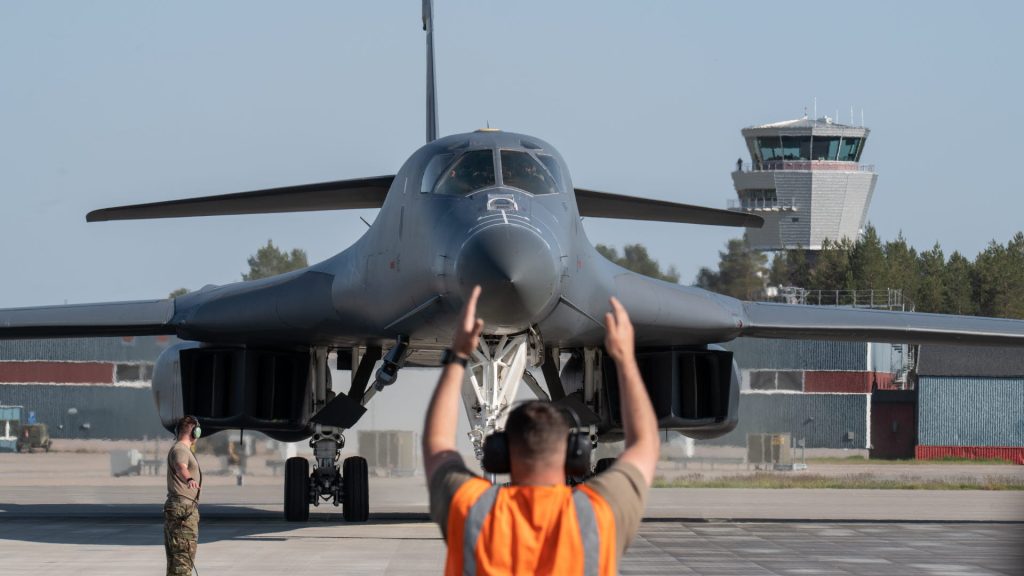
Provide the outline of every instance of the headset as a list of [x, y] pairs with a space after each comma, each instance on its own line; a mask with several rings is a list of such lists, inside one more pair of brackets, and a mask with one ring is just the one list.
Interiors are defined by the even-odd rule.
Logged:
[[[565, 471], [568, 476], [581, 477], [590, 473], [591, 457], [591, 443], [588, 431], [583, 431], [581, 423], [575, 412], [570, 408], [563, 408], [571, 422], [571, 426], [567, 441], [567, 447], [565, 463]], [[492, 433], [485, 438], [481, 463], [485, 471], [494, 474], [510, 473], [510, 456], [507, 432], [501, 431]]]
[[194, 425], [191, 431], [191, 436], [192, 440], [196, 440], [201, 436], [202, 432], [198, 419], [193, 416], [189, 415], [179, 420], [175, 427], [174, 433], [176, 438], [181, 435], [179, 432], [182, 424], [189, 423]]

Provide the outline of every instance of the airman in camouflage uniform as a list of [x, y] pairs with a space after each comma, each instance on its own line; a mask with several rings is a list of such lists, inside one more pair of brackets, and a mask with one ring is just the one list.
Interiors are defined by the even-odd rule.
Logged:
[[202, 432], [195, 417], [187, 416], [182, 418], [177, 427], [177, 440], [170, 450], [168, 456], [167, 484], [168, 493], [164, 508], [164, 541], [167, 564], [166, 576], [185, 576], [192, 573], [197, 549], [199, 521], [198, 503], [202, 477], [197, 460], [192, 452], [191, 447]]

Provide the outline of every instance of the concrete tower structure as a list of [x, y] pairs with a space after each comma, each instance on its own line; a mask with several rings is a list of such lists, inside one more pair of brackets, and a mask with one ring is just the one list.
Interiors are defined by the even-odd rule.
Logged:
[[821, 250], [823, 240], [856, 239], [862, 229], [877, 179], [873, 166], [863, 166], [859, 164], [869, 130], [865, 128], [838, 124], [828, 117], [813, 120], [806, 118], [746, 128], [742, 130], [752, 160], [746, 166], [740, 159], [732, 176], [738, 199], [729, 203], [730, 209], [754, 213], [764, 218], [766, 224], [760, 229], [749, 229], [745, 237], [750, 248], [762, 251], [773, 251], [794, 249]]

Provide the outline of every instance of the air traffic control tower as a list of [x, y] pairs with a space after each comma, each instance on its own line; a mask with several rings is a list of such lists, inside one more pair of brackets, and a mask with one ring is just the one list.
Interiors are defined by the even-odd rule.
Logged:
[[820, 250], [825, 239], [857, 238], [863, 226], [877, 179], [873, 166], [863, 166], [859, 163], [869, 131], [865, 128], [838, 124], [828, 117], [813, 120], [805, 118], [746, 128], [742, 130], [751, 158], [749, 166], [740, 159], [732, 176], [738, 199], [729, 202], [730, 209], [758, 214], [766, 221], [762, 229], [747, 229], [746, 240], [750, 248], [762, 251], [801, 249], [813, 251]]

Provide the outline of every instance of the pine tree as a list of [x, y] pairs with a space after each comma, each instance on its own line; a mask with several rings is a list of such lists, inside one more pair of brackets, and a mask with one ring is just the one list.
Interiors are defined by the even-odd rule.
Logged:
[[767, 264], [767, 257], [764, 253], [748, 249], [744, 240], [736, 238], [728, 241], [726, 251], [719, 253], [720, 259], [717, 272], [702, 267], [697, 277], [697, 285], [703, 288], [740, 299], [757, 299], [763, 294], [765, 279], [768, 273]]
[[921, 253], [918, 258], [917, 263], [918, 276], [916, 297], [915, 301], [917, 311], [938, 313], [945, 312], [945, 298], [944, 281], [945, 257], [940, 246], [937, 241], [932, 249]]
[[669, 266], [668, 271], [662, 271], [659, 262], [651, 258], [644, 245], [638, 243], [624, 246], [623, 251], [623, 256], [620, 257], [616, 248], [601, 244], [595, 246], [598, 252], [607, 259], [624, 268], [643, 275], [673, 283], [678, 283], [680, 276], [675, 266]]
[[902, 290], [904, 298], [916, 303], [917, 291], [917, 255], [916, 250], [908, 245], [901, 231], [895, 240], [886, 243], [884, 249], [886, 261], [887, 277], [887, 287]]
[[862, 237], [857, 240], [851, 247], [849, 260], [852, 278], [851, 286], [857, 289], [884, 289], [889, 287], [885, 255], [882, 244], [874, 227], [868, 224]]
[[977, 308], [972, 286], [972, 262], [955, 250], [951, 255], [943, 271], [944, 304], [943, 311], [952, 314], [973, 315], [977, 313]]
[[293, 249], [290, 254], [283, 252], [268, 239], [266, 246], [259, 248], [256, 254], [247, 258], [250, 269], [249, 274], [243, 273], [242, 278], [247, 281], [268, 277], [303, 268], [308, 266], [307, 256], [304, 250], [298, 249]]
[[850, 262], [851, 243], [846, 239], [836, 242], [826, 239], [822, 245], [822, 250], [818, 253], [817, 261], [811, 274], [811, 284], [814, 289], [826, 291], [839, 291], [852, 289], [853, 279]]

